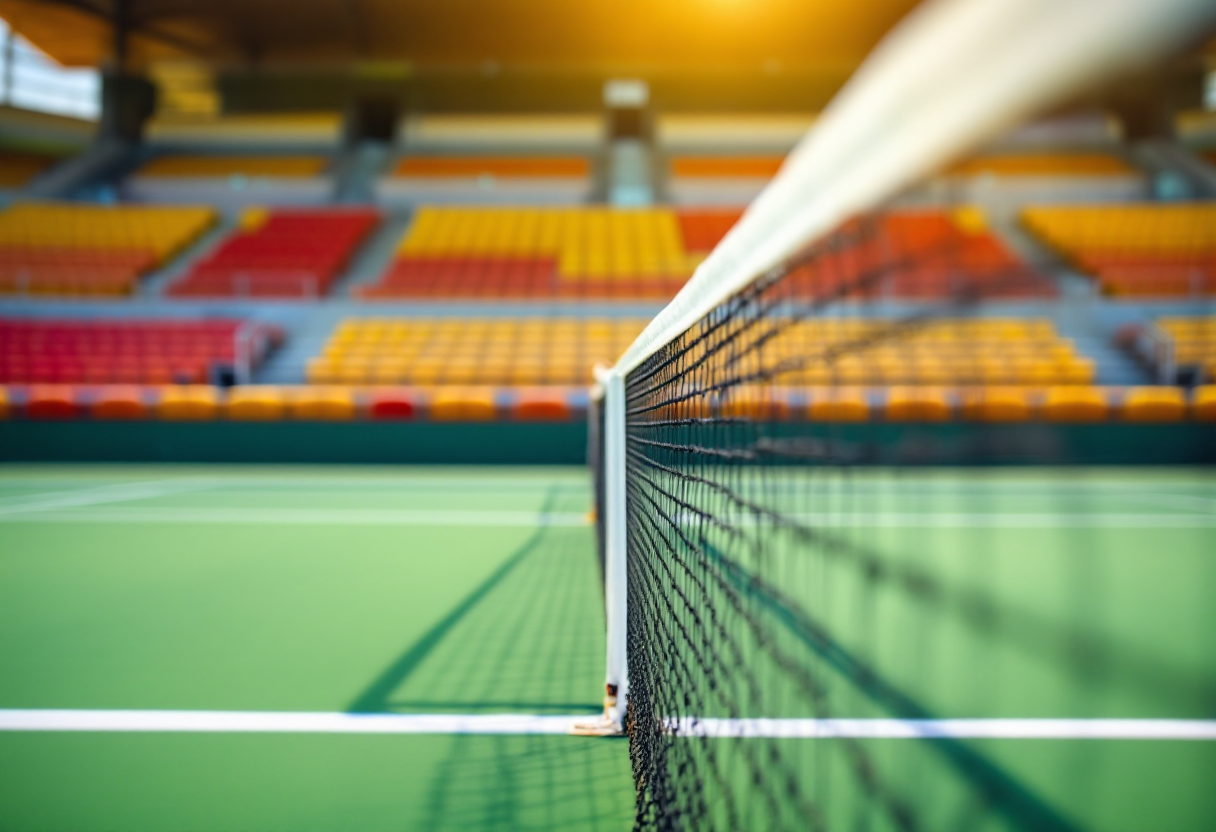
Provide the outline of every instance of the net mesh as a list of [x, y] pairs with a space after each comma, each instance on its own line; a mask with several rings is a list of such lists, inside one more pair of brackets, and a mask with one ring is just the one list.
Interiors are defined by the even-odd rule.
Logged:
[[[1082, 527], [1000, 537], [966, 519], [1006, 507], [1005, 482], [976, 464], [1006, 458], [1059, 463], [1059, 448], [1036, 441], [1013, 447], [978, 430], [956, 432], [903, 430], [901, 442], [880, 441], [884, 425], [850, 425], [849, 405], [868, 391], [847, 386], [865, 381], [915, 385], [939, 380], [940, 367], [923, 346], [962, 341], [981, 325], [986, 300], [1052, 296], [1056, 286], [1042, 266], [1030, 267], [983, 239], [920, 217], [880, 215], [858, 220], [725, 302], [633, 370], [626, 378], [627, 634], [629, 693], [626, 725], [637, 792], [638, 829], [1073, 829], [1078, 822], [973, 742], [945, 739], [906, 743], [848, 737], [792, 738], [773, 727], [808, 719], [885, 718], [912, 720], [991, 713], [1002, 697], [1034, 700], [1014, 679], [1024, 671], [1049, 687], [1061, 712], [1076, 713], [1076, 699], [1115, 681], [1157, 702], [1198, 709], [1211, 694], [1210, 679], [1170, 685], [1135, 661], [1135, 652], [1099, 626], [1084, 593], [1111, 577], [1095, 554], [1101, 543]], [[1010, 572], [1012, 580], [1056, 579], [1069, 590], [1038, 607], [999, 582], [995, 572], [1026, 559], [1025, 546], [1037, 552], [1026, 572]], [[861, 318], [859, 303], [889, 294], [915, 298], [896, 314]], [[1062, 500], [1078, 517], [1096, 511], [1102, 495], [1075, 482]], [[965, 386], [991, 377], [974, 354], [950, 368], [951, 383]], [[969, 466], [945, 478], [884, 465], [945, 460]], [[811, 401], [833, 413], [825, 422], [804, 418]]]

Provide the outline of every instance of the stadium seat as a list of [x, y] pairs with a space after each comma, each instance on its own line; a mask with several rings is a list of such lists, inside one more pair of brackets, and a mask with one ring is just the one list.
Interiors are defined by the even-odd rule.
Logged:
[[307, 379], [314, 384], [441, 385], [514, 384], [519, 386], [584, 384], [589, 382], [594, 363], [611, 363], [646, 325], [643, 319], [575, 318], [415, 318], [351, 319], [339, 323], [319, 355], [307, 364]]
[[293, 418], [304, 420], [333, 421], [352, 420], [356, 414], [356, 402], [353, 394], [349, 389], [340, 387], [330, 387], [314, 388], [304, 387], [294, 392], [288, 404], [288, 411]]
[[1123, 297], [1207, 296], [1216, 293], [1216, 205], [1209, 203], [1179, 204], [1160, 204], [1045, 207], [1027, 208], [1022, 215], [1023, 224], [1077, 267], [1095, 277], [1105, 294]]
[[229, 392], [225, 408], [227, 419], [243, 421], [271, 421], [283, 418], [287, 410], [287, 396], [281, 388], [270, 386], [233, 387]]
[[717, 406], [718, 415], [730, 418], [743, 418], [764, 421], [783, 421], [789, 419], [791, 414], [789, 391], [783, 388], [767, 388], [744, 385], [727, 390]]
[[169, 287], [168, 294], [177, 297], [237, 296], [242, 297], [318, 297], [326, 294], [345, 268], [354, 252], [379, 221], [378, 212], [362, 209], [276, 209], [257, 219], [258, 215], [250, 214], [247, 224], [192, 266], [189, 274]]
[[[1171, 344], [1175, 371], [1189, 371], [1197, 378], [1206, 381], [1216, 381], [1216, 317], [1206, 316], [1202, 317], [1175, 317], [1161, 318], [1154, 322], [1156, 333]], [[1156, 362], [1162, 356], [1155, 354], [1150, 357]]]
[[199, 421], [215, 419], [220, 411], [222, 401], [218, 389], [208, 385], [183, 385], [162, 387], [160, 391], [160, 396], [154, 408], [158, 419], [170, 421]]
[[254, 367], [278, 339], [278, 331], [263, 325], [232, 320], [137, 320], [53, 319], [26, 320], [0, 319], [0, 383], [57, 383], [132, 384], [197, 383], [205, 382], [214, 368], [235, 368], [239, 355]]
[[1127, 391], [1123, 399], [1122, 414], [1124, 420], [1135, 422], [1170, 422], [1181, 421], [1186, 415], [1187, 403], [1184, 391], [1176, 387], [1137, 387]]
[[0, 419], [7, 418], [10, 414], [10, 399], [8, 391], [5, 387], [0, 386]]
[[994, 422], [1019, 422], [1029, 420], [1033, 414], [1031, 391], [1026, 388], [1016, 387], [980, 387], [964, 389], [960, 394], [963, 418], [971, 421]]
[[1206, 385], [1195, 388], [1192, 394], [1191, 411], [1194, 418], [1198, 421], [1211, 422], [1216, 420], [1216, 385]]
[[407, 389], [383, 389], [372, 392], [368, 412], [370, 418], [378, 420], [407, 420], [415, 417], [419, 408], [418, 396], [414, 391]]
[[145, 400], [142, 388], [135, 386], [108, 386], [101, 390], [90, 406], [90, 413], [95, 419], [110, 420], [131, 420], [148, 418], [150, 410]]
[[775, 176], [784, 161], [783, 156], [679, 156], [672, 159], [670, 165], [670, 175], [675, 178], [736, 179], [740, 178], [755, 179], [770, 179]]
[[887, 421], [900, 422], [931, 422], [948, 421], [952, 413], [952, 407], [947, 391], [933, 387], [916, 387], [898, 386], [887, 389], [884, 414]]
[[1006, 153], [971, 158], [954, 166], [948, 171], [948, 175], [967, 176], [991, 175], [1001, 177], [1025, 177], [1126, 176], [1136, 174], [1135, 169], [1122, 159], [1111, 153], [1052, 153], [1041, 152], [1037, 153]]
[[520, 421], [569, 421], [573, 416], [568, 394], [563, 388], [525, 388], [516, 391], [509, 412], [511, 417]]
[[1078, 386], [1057, 386], [1046, 389], [1041, 411], [1045, 419], [1056, 422], [1102, 422], [1108, 417], [1109, 409], [1106, 393], [1102, 388]]
[[494, 388], [484, 387], [455, 387], [453, 388], [438, 388], [433, 394], [430, 401], [430, 416], [433, 421], [493, 421], [497, 416], [497, 407]]
[[197, 238], [215, 221], [216, 215], [212, 209], [141, 206], [105, 206], [85, 204], [21, 203], [0, 211], [0, 293], [68, 295], [130, 295], [142, 275], [164, 264]]
[[870, 403], [865, 389], [850, 387], [825, 387], [810, 390], [807, 414], [810, 421], [829, 422], [864, 422], [870, 419]]
[[78, 392], [75, 388], [65, 385], [34, 385], [29, 390], [25, 408], [25, 416], [30, 419], [46, 420], [72, 419], [81, 414], [78, 402]]

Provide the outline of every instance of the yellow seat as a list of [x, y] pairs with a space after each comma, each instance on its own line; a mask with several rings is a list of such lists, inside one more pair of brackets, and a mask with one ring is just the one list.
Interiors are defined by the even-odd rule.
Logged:
[[1173, 422], [1180, 421], [1186, 416], [1187, 402], [1183, 389], [1175, 387], [1137, 387], [1128, 390], [1124, 397], [1122, 413], [1125, 420], [1135, 422]]
[[333, 359], [325, 357], [309, 359], [306, 369], [306, 377], [309, 383], [318, 384], [330, 384], [338, 379], [340, 364]]
[[790, 414], [789, 400], [784, 389], [747, 386], [740, 386], [726, 391], [718, 407], [720, 415], [724, 417], [742, 418], [761, 421], [772, 421], [788, 419]]
[[315, 388], [303, 387], [296, 391], [289, 402], [288, 409], [293, 418], [302, 420], [333, 421], [352, 420], [356, 414], [356, 405], [355, 396], [349, 388], [339, 387], [327, 387]]
[[1195, 388], [1192, 395], [1192, 416], [1199, 421], [1216, 421], [1216, 385], [1206, 385]]
[[1029, 420], [1033, 414], [1033, 410], [1030, 390], [1022, 387], [1013, 387], [996, 386], [988, 387], [969, 388], [961, 392], [962, 413], [964, 418], [971, 421], [994, 422], [1016, 422]]
[[438, 388], [431, 398], [430, 407], [431, 418], [436, 421], [493, 421], [497, 415], [497, 407], [494, 388], [471, 386], [469, 387], [452, 387]]
[[903, 422], [936, 422], [950, 420], [952, 407], [946, 390], [935, 387], [892, 387], [887, 391], [885, 415], [888, 421]]
[[179, 421], [198, 421], [215, 419], [220, 409], [221, 403], [220, 391], [216, 388], [208, 385], [182, 385], [161, 387], [159, 399], [154, 409], [157, 417], [162, 420]]
[[848, 387], [826, 387], [812, 389], [806, 415], [811, 421], [826, 422], [863, 422], [868, 420], [870, 416], [869, 402], [864, 388]]
[[234, 388], [230, 391], [226, 407], [226, 414], [229, 419], [244, 421], [270, 421], [282, 419], [286, 411], [287, 397], [281, 388], [269, 386], [251, 386]]
[[1049, 421], [1064, 422], [1100, 422], [1108, 418], [1109, 406], [1105, 391], [1101, 388], [1082, 386], [1056, 386], [1048, 388], [1045, 394], [1042, 407], [1043, 416]]

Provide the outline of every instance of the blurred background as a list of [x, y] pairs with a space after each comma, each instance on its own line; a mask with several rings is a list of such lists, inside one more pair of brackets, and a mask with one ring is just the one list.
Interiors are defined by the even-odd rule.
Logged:
[[[919, 5], [911, 0], [0, 0], [0, 732], [0, 827], [7, 829], [627, 829], [641, 785], [624, 743], [561, 736], [567, 726], [511, 734], [450, 727], [415, 736], [350, 737], [349, 715], [595, 716], [604, 688], [604, 603], [593, 468], [601, 451], [593, 367], [613, 364], [720, 242], [876, 46]], [[848, 224], [827, 242], [846, 253], [790, 303], [833, 292], [838, 303], [775, 346], [803, 358], [760, 412], [745, 396], [731, 415], [856, 444], [883, 473], [845, 502], [839, 480], [822, 492], [854, 538], [832, 567], [870, 576], [838, 579], [829, 604], [841, 642], [939, 715], [1207, 720], [1216, 715], [1213, 585], [1216, 437], [1216, 41], [1202, 34], [1167, 59], [1092, 87], [920, 180], [866, 219], [855, 259]], [[1069, 829], [1212, 829], [1213, 743], [1027, 743], [971, 742]], [[869, 763], [912, 814], [857, 772], [842, 776], [823, 828], [1029, 828], [968, 774], [942, 773], [918, 756], [877, 751]], [[946, 320], [896, 344], [871, 335], [935, 308]], [[220, 713], [213, 733], [193, 737], [174, 713]], [[108, 715], [164, 712], [168, 721], [115, 729]], [[260, 714], [321, 719], [271, 734]], [[910, 534], [898, 524], [929, 516], [945, 518]], [[235, 734], [228, 712], [262, 727]], [[956, 553], [995, 553], [980, 566]], [[807, 783], [820, 762], [797, 761]], [[854, 286], [861, 263], [878, 271]]]

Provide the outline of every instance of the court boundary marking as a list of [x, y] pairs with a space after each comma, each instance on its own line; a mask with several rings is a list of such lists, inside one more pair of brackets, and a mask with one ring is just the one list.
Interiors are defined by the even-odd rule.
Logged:
[[[575, 723], [587, 721], [587, 715], [475, 714], [366, 714], [335, 712], [275, 712], [138, 710], [0, 709], [0, 732], [132, 732], [195, 733], [384, 734], [459, 734], [514, 735], [566, 734]], [[825, 719], [807, 718], [731, 719], [687, 717], [668, 721], [668, 727], [674, 734], [695, 738], [854, 739], [1042, 739], [1216, 741], [1216, 720], [1150, 719], [1052, 719], [994, 718], [972, 719]]]

